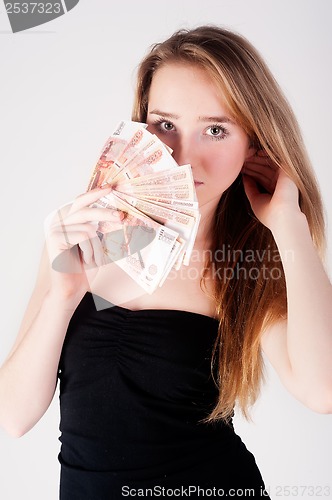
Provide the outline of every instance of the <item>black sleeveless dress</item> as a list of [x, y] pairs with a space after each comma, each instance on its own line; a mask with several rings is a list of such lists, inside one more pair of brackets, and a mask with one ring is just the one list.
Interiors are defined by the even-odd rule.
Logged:
[[107, 308], [97, 311], [91, 294], [87, 293], [75, 311], [68, 328], [59, 365], [61, 424], [61, 450], [58, 457], [61, 465], [60, 484], [60, 500], [118, 500], [128, 497], [186, 496], [200, 499], [205, 491], [205, 496], [221, 496], [244, 497], [244, 489], [253, 490], [245, 496], [269, 498], [254, 458], [234, 431], [233, 425], [201, 423], [215, 404], [217, 391], [211, 376], [211, 354], [218, 327], [217, 320], [200, 314], [175, 310], [147, 310], [133, 311], [106, 303]]

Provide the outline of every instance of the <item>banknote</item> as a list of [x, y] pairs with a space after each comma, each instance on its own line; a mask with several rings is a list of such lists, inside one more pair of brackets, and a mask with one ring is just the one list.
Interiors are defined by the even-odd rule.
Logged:
[[165, 282], [171, 269], [180, 269], [182, 264], [188, 265], [200, 222], [200, 215], [191, 167], [190, 165], [178, 165], [171, 154], [172, 150], [157, 137], [149, 132], [146, 124], [121, 120], [104, 146], [102, 152], [90, 178], [88, 190], [108, 183], [113, 186], [113, 191], [90, 206], [123, 211], [126, 218], [117, 224], [100, 221], [96, 230], [101, 242], [106, 262], [114, 262], [148, 293], [152, 293]]
[[193, 184], [192, 170], [190, 165], [179, 166], [174, 169], [152, 173], [152, 174], [137, 177], [130, 179], [126, 179], [117, 182], [117, 185], [120, 190], [120, 186], [125, 185], [128, 190], [133, 190], [140, 186], [149, 186], [151, 187], [163, 185], [168, 185], [175, 182], [176, 183], [179, 181], [183, 182], [186, 181], [189, 183]]
[[121, 121], [116, 127], [114, 131], [104, 145], [99, 159], [91, 175], [87, 189], [87, 191], [101, 186], [105, 181], [113, 167], [115, 161], [126, 149], [135, 135], [146, 128], [148, 126], [142, 123], [125, 121]]
[[173, 157], [170, 155], [168, 150], [162, 142], [158, 140], [149, 147], [142, 150], [142, 155], [137, 155], [132, 160], [127, 162], [112, 180], [116, 183], [119, 182], [141, 176], [145, 176], [154, 172], [158, 172], [169, 169], [178, 167], [178, 166]]
[[196, 224], [196, 220], [195, 216], [186, 214], [163, 207], [151, 202], [133, 197], [123, 193], [118, 192], [116, 195], [131, 205], [149, 216], [155, 221], [165, 226], [178, 232], [181, 237], [188, 242], [190, 241], [192, 233]]
[[179, 249], [179, 245], [174, 245], [179, 235], [177, 232], [158, 223], [118, 197], [113, 191], [96, 202], [92, 206], [97, 207], [120, 210], [127, 214], [121, 225], [122, 235], [118, 225], [100, 222], [96, 231], [100, 238], [104, 253], [110, 262], [114, 262], [139, 284], [147, 293], [152, 293], [158, 286], [165, 273], [165, 269], [171, 256], [175, 259], [177, 255], [175, 251]]
[[179, 270], [182, 264], [183, 258], [182, 253], [183, 255], [185, 245], [185, 241], [181, 238], [177, 238], [173, 245], [172, 251], [166, 264], [163, 276], [159, 283], [159, 288], [163, 285], [165, 280], [167, 279], [168, 275], [172, 269]]
[[[106, 177], [105, 178], [105, 182], [108, 182], [114, 184], [116, 178], [116, 184], [121, 178], [121, 172], [125, 170], [126, 166], [132, 159], [136, 157], [141, 158], [142, 152], [151, 147], [159, 140], [156, 136], [152, 136], [147, 130], [141, 129], [134, 134], [130, 140], [128, 147], [124, 149], [118, 157], [114, 162]], [[128, 176], [124, 176], [126, 180]]]
[[167, 208], [171, 208], [174, 210], [184, 211], [188, 209], [193, 209], [196, 213], [198, 210], [198, 202], [189, 200], [180, 200], [169, 198], [163, 198], [152, 196], [145, 196], [139, 195], [138, 198], [150, 200], [159, 205]]
[[166, 198], [181, 199], [196, 201], [196, 194], [190, 165], [185, 165], [170, 171], [163, 171], [141, 177], [141, 176], [132, 179], [125, 182], [123, 181], [116, 184], [116, 189], [122, 192], [135, 196], [147, 198], [162, 198], [164, 193], [167, 193]]

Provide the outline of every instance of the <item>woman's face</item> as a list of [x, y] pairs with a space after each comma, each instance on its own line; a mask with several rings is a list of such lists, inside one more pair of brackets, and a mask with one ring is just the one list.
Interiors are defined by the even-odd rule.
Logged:
[[232, 121], [217, 92], [215, 84], [204, 70], [198, 67], [179, 63], [165, 65], [157, 70], [153, 78], [149, 95], [147, 121], [149, 131], [155, 134], [173, 150], [173, 156], [179, 165], [191, 164], [198, 199], [200, 208], [215, 209], [223, 192], [231, 185], [241, 171], [245, 159], [254, 153], [254, 149], [249, 147], [249, 140], [247, 135], [241, 127]]

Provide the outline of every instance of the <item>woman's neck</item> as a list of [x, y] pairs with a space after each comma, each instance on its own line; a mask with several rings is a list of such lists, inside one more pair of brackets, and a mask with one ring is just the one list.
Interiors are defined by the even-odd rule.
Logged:
[[198, 250], [203, 250], [210, 249], [212, 244], [213, 236], [213, 227], [215, 215], [216, 206], [211, 207], [207, 204], [200, 207], [200, 211], [201, 217], [195, 241], [194, 248]]

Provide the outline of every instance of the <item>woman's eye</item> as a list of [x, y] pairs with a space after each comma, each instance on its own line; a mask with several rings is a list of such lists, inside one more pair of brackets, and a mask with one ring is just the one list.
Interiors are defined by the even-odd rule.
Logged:
[[160, 134], [167, 134], [170, 132], [174, 132], [175, 130], [173, 123], [162, 119], [161, 119], [154, 122], [153, 123], [152, 121], [151, 126], [155, 128], [156, 131]]
[[172, 123], [170, 122], [161, 122], [160, 125], [161, 128], [166, 131], [172, 131], [174, 127]]
[[210, 127], [209, 127], [206, 132], [207, 135], [212, 137], [215, 138], [224, 138], [227, 134], [227, 132], [225, 128], [220, 126], [214, 125]]

